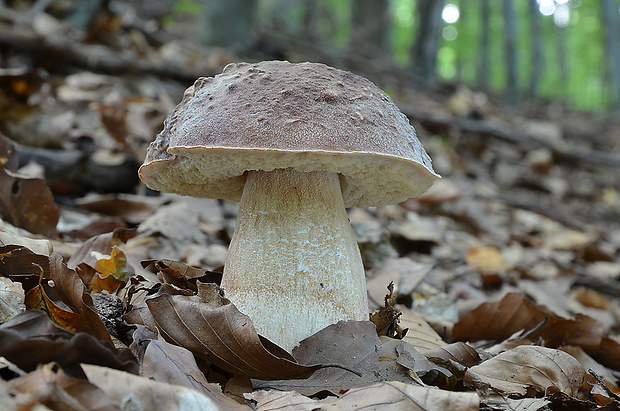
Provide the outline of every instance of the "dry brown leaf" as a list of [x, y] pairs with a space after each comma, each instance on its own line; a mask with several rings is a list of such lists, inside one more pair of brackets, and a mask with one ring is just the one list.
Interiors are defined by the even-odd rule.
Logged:
[[137, 373], [138, 368], [134, 357], [128, 349], [117, 349], [111, 343], [99, 340], [89, 334], [83, 333], [74, 334], [60, 328], [50, 320], [46, 313], [38, 310], [29, 310], [0, 325], [0, 356], [6, 357], [10, 361], [25, 371], [31, 371], [36, 369], [37, 365], [52, 362], [58, 362], [66, 373], [78, 376], [82, 374], [79, 363], [92, 363], [112, 367]]
[[424, 353], [425, 356], [433, 361], [437, 359], [445, 361], [454, 361], [464, 366], [469, 367], [478, 364], [481, 360], [480, 356], [476, 350], [468, 344], [460, 342], [457, 342], [433, 349]]
[[441, 337], [418, 312], [399, 305], [395, 308], [402, 313], [399, 319], [399, 324], [402, 329], [409, 329], [403, 340], [414, 346], [416, 350], [424, 354], [428, 351], [436, 349], [445, 346], [446, 344]]
[[48, 237], [56, 236], [56, 227], [59, 217], [59, 212], [57, 208], [51, 191], [47, 186], [44, 180], [33, 178], [26, 178], [15, 173], [18, 161], [13, 142], [5, 136], [0, 133], [0, 218], [6, 220], [12, 224], [35, 234], [42, 234]]
[[462, 411], [478, 411], [480, 403], [479, 396], [475, 393], [446, 391], [433, 387], [423, 387], [397, 382], [384, 382], [370, 386], [353, 389], [349, 391], [336, 400], [330, 398], [323, 400], [321, 410], [354, 410], [365, 409], [399, 411], [434, 411], [439, 410]]
[[364, 387], [351, 389], [339, 398], [335, 399], [331, 397], [323, 400], [311, 399], [293, 391], [257, 391], [245, 395], [246, 398], [255, 402], [256, 411], [280, 410], [285, 411], [342, 410], [355, 410], [366, 409], [370, 410], [409, 411], [435, 411], [439, 410], [462, 411], [478, 411], [480, 399], [476, 393], [453, 392], [442, 390], [432, 387], [422, 387], [393, 381], [380, 383]]
[[85, 285], [75, 271], [67, 267], [59, 254], [54, 253], [50, 257], [50, 279], [56, 292], [61, 300], [71, 308], [74, 312], [83, 318], [88, 332], [101, 340], [111, 342], [111, 337], [104, 324], [94, 307], [91, 296], [86, 291]]
[[576, 395], [584, 379], [585, 374], [582, 366], [574, 357], [560, 350], [536, 346], [519, 346], [487, 360], [481, 364], [470, 368], [465, 374], [464, 383], [482, 390], [490, 388], [510, 395], [533, 396], [535, 392], [560, 391], [572, 396]]
[[[27, 401], [28, 405], [41, 404], [51, 409], [66, 410], [113, 411], [120, 410], [120, 404], [112, 401], [98, 387], [83, 379], [71, 377], [66, 374], [54, 364], [45, 364], [28, 375], [8, 381], [8, 386], [25, 398], [18, 397], [18, 401]], [[27, 405], [22, 402], [23, 407]]]
[[586, 381], [593, 385], [597, 383], [597, 379], [593, 376], [592, 372], [596, 373], [604, 382], [607, 387], [615, 394], [620, 394], [620, 389], [616, 383], [616, 378], [613, 372], [596, 361], [579, 347], [562, 347], [562, 351], [564, 351], [571, 355], [581, 363], [584, 370], [588, 370], [591, 372], [586, 375]]
[[7, 277], [14, 281], [20, 282], [26, 293], [38, 285], [40, 276], [49, 277], [49, 256], [36, 254], [26, 247], [19, 245], [5, 245], [0, 248], [0, 275]]
[[485, 395], [482, 400], [483, 403], [494, 410], [523, 411], [540, 411], [547, 410], [546, 406], [551, 402], [547, 397], [539, 398], [510, 398], [506, 396], [497, 394]]
[[[217, 384], [208, 382], [203, 374], [200, 370], [193, 355], [189, 351], [184, 348], [170, 344], [162, 340], [150, 340], [142, 358], [140, 375], [157, 381], [193, 389], [208, 397], [222, 409], [230, 410], [247, 409], [247, 407], [243, 407], [222, 393], [221, 387]], [[146, 341], [141, 342], [143, 345]]]
[[31, 290], [26, 296], [25, 301], [26, 307], [30, 310], [36, 309], [45, 311], [53, 322], [62, 327], [74, 333], [81, 332], [88, 332], [89, 327], [85, 319], [78, 314], [63, 308], [58, 305], [48, 297], [48, 293], [44, 289], [43, 285], [39, 285]]
[[519, 293], [508, 293], [500, 301], [486, 302], [470, 312], [454, 325], [453, 336], [456, 340], [468, 341], [485, 340], [503, 340], [522, 330], [529, 333], [527, 337], [531, 339], [542, 338], [544, 346], [555, 347], [566, 345], [580, 346], [588, 352], [597, 352], [602, 340], [603, 325], [597, 321], [584, 315], [577, 314], [574, 320], [570, 320], [559, 317], [545, 308], [537, 305], [525, 299], [524, 295]]
[[265, 390], [259, 390], [253, 392], [244, 394], [245, 398], [255, 403], [253, 407], [256, 411], [313, 411], [321, 409], [321, 401], [309, 398], [297, 392], [291, 391]]
[[36, 254], [44, 256], [49, 256], [53, 250], [52, 244], [49, 240], [43, 239], [38, 239], [26, 237], [18, 234], [18, 229], [9, 225], [1, 219], [0, 222], [0, 246], [4, 247], [10, 245], [17, 246], [21, 246]]
[[620, 370], [620, 343], [612, 338], [604, 337], [601, 342], [601, 344], [598, 351], [591, 355], [599, 362], [609, 368], [616, 370]]
[[83, 364], [83, 369], [89, 381], [104, 391], [109, 398], [118, 404], [124, 404], [126, 408], [141, 410], [175, 410], [179, 409], [212, 411], [225, 410], [225, 408], [221, 408], [210, 398], [192, 389], [159, 382], [125, 372], [89, 364]]
[[166, 339], [189, 350], [198, 357], [206, 359], [234, 375], [265, 379], [305, 378], [324, 366], [320, 365], [300, 365], [286, 352], [273, 344], [260, 339], [247, 315], [243, 314], [228, 300], [219, 295], [218, 287], [212, 284], [204, 287], [209, 288], [211, 301], [208, 303], [196, 296], [162, 294], [146, 301], [148, 307], [158, 329]]
[[408, 343], [384, 337], [378, 338], [373, 322], [341, 321], [322, 330], [304, 340], [293, 351], [293, 356], [301, 363], [338, 363], [362, 375], [358, 375], [342, 369], [330, 368], [319, 370], [306, 380], [254, 381], [255, 388], [270, 388], [286, 391], [293, 390], [306, 395], [312, 395], [324, 389], [337, 395], [341, 390], [365, 386], [382, 381], [399, 381], [412, 383], [420, 379], [415, 373], [422, 375], [431, 370], [437, 370], [437, 367], [431, 364]]

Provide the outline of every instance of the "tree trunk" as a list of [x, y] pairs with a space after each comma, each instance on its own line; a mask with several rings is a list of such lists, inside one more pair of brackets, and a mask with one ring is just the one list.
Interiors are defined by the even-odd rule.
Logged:
[[504, 42], [506, 71], [505, 100], [510, 104], [515, 105], [518, 99], [517, 70], [517, 34], [516, 17], [513, 0], [504, 0], [502, 9], [503, 13], [504, 27]]
[[480, 3], [481, 29], [479, 43], [479, 51], [480, 49], [479, 60], [477, 70], [477, 81], [479, 88], [485, 90], [489, 88], [490, 66], [489, 50], [490, 48], [490, 37], [491, 33], [490, 28], [490, 7], [489, 0], [481, 0]]
[[620, 50], [618, 46], [620, 39], [619, 31], [620, 27], [617, 2], [612, 0], [602, 0], [602, 21], [604, 26], [605, 38], [606, 59], [608, 66], [607, 68], [614, 92], [611, 102], [612, 109], [616, 112], [620, 112]]
[[437, 58], [441, 36], [441, 30], [442, 24], [441, 13], [443, 9], [443, 0], [417, 0], [418, 21], [417, 30], [411, 53], [412, 59], [411, 65], [413, 72], [429, 83], [433, 83], [436, 79], [437, 67]]
[[543, 72], [544, 64], [542, 57], [542, 37], [540, 21], [541, 17], [537, 0], [528, 0], [528, 12], [531, 32], [530, 35], [531, 59], [530, 75], [528, 89], [527, 93], [528, 97], [535, 97], [538, 93], [539, 81]]
[[351, 3], [351, 18], [352, 28], [350, 36], [350, 47], [357, 53], [372, 56], [380, 56], [389, 53], [390, 49], [390, 35], [389, 31], [391, 19], [387, 0], [356, 0]]
[[204, 6], [201, 17], [201, 26], [203, 30], [201, 37], [205, 43], [226, 47], [241, 48], [249, 45], [253, 40], [253, 29], [257, 7], [257, 0], [228, 0], [224, 1], [207, 1], [203, 2]]

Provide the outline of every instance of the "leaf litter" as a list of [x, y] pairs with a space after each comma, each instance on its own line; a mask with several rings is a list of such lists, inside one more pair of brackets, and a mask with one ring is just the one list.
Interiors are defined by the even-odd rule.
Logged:
[[[505, 141], [490, 133], [469, 130], [441, 99], [422, 90], [405, 88], [398, 102], [413, 122], [443, 179], [422, 197], [398, 205], [348, 211], [367, 267], [369, 297], [376, 316], [371, 321], [337, 323], [306, 339], [290, 355], [254, 332], [251, 321], [222, 296], [217, 288], [235, 220], [236, 205], [222, 201], [163, 195], [155, 198], [138, 184], [135, 172], [149, 143], [189, 82], [199, 75], [217, 73], [228, 61], [244, 59], [216, 49], [201, 53], [207, 61], [178, 47], [175, 59], [199, 63], [199, 71], [176, 70], [187, 77], [108, 75], [92, 67], [53, 72], [53, 78], [39, 70], [0, 73], [3, 83], [29, 87], [7, 87], [10, 106], [0, 125], [0, 213], [0, 329], [1, 409], [39, 406], [79, 409], [120, 409], [121, 404], [138, 404], [144, 409], [173, 408], [182, 401], [202, 409], [436, 409], [611, 409], [618, 406], [620, 363], [620, 288], [619, 180], [602, 165], [583, 159], [570, 163], [554, 148], [556, 144], [592, 149], [610, 144], [597, 135], [580, 134], [581, 125], [599, 121], [574, 112], [555, 122], [526, 118], [524, 113], [488, 111], [480, 124], [500, 124], [517, 133], [535, 133], [550, 146], [534, 148], [526, 141]], [[116, 35], [150, 48], [149, 58], [165, 60], [163, 51], [140, 32], [114, 28]], [[36, 30], [79, 34], [76, 30], [43, 13]], [[416, 115], [423, 107], [431, 107], [447, 119]], [[605, 120], [604, 128], [612, 134], [620, 129], [614, 120]], [[98, 45], [112, 53], [113, 45]]]

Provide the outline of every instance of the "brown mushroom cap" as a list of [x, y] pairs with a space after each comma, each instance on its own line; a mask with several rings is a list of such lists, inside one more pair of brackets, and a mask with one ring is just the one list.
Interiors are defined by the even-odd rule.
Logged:
[[391, 204], [419, 195], [426, 191], [439, 176], [433, 171], [430, 159], [418, 139], [414, 129], [388, 96], [370, 81], [354, 74], [316, 63], [293, 64], [285, 61], [268, 61], [254, 64], [240, 63], [226, 66], [222, 74], [209, 78], [200, 78], [187, 89], [181, 102], [167, 119], [163, 130], [149, 147], [145, 161], [140, 170], [140, 177], [149, 187], [157, 190], [198, 197], [219, 198], [237, 201], [241, 198], [247, 170], [270, 170], [290, 167], [303, 172], [321, 170], [339, 173], [345, 205], [362, 207]]

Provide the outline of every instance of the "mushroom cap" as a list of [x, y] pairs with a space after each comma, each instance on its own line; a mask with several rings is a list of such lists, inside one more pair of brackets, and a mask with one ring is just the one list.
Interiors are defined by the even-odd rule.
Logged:
[[317, 63], [290, 63], [286, 61], [266, 61], [253, 64], [244, 63], [228, 64], [218, 76], [200, 78], [187, 89], [181, 102], [165, 121], [163, 130], [149, 146], [145, 161], [139, 171], [140, 178], [152, 189], [184, 195], [240, 201], [247, 171], [292, 168], [304, 172], [320, 170], [339, 173], [345, 206], [363, 207], [390, 204], [423, 194], [439, 176], [434, 172], [429, 158], [404, 114], [398, 109], [389, 96], [368, 80], [352, 73]]

